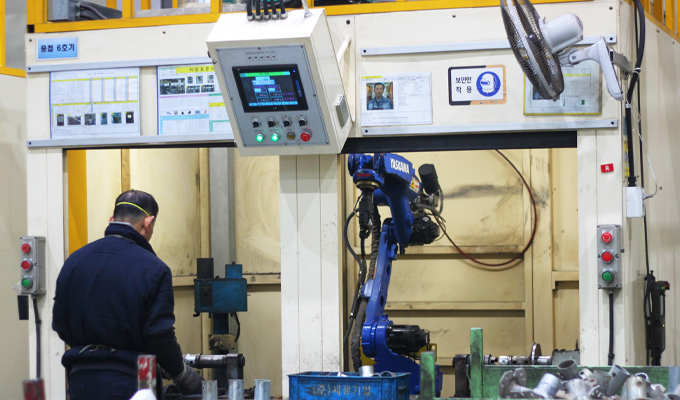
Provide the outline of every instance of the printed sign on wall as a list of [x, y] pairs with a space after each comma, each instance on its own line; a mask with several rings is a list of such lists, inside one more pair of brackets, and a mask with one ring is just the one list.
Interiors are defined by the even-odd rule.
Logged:
[[495, 66], [481, 66], [453, 67], [449, 68], [449, 102], [450, 106], [472, 105], [495, 104], [502, 104], [506, 102], [505, 83], [505, 68], [502, 64]]

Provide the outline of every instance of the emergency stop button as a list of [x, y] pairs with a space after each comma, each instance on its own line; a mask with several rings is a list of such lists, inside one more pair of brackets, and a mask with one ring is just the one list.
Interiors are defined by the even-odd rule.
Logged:
[[309, 142], [311, 138], [311, 134], [309, 132], [305, 131], [300, 135], [300, 139], [304, 142]]
[[609, 243], [612, 241], [613, 237], [611, 233], [609, 232], [603, 232], [601, 238], [604, 243]]
[[31, 245], [28, 243], [23, 243], [21, 247], [22, 252], [25, 253], [29, 253], [31, 250]]
[[606, 263], [610, 263], [613, 259], [613, 253], [610, 251], [604, 251], [601, 256], [602, 260]]

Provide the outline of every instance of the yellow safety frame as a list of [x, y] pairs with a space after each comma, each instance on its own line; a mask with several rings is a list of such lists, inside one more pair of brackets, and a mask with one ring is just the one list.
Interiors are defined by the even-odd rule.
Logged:
[[21, 77], [25, 77], [27, 73], [23, 70], [6, 67], [6, 17], [5, 8], [6, 0], [0, 0], [0, 74]]

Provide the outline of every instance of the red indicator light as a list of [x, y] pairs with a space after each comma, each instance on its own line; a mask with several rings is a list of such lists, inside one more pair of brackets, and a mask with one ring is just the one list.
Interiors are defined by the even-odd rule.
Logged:
[[23, 243], [21, 247], [22, 252], [25, 253], [29, 253], [31, 251], [31, 247], [29, 243]]
[[608, 251], [604, 251], [601, 256], [602, 260], [606, 263], [610, 263], [613, 259], [613, 255], [612, 252]]
[[21, 268], [26, 271], [27, 271], [31, 268], [32, 264], [30, 261], [26, 260], [23, 260], [21, 264]]
[[307, 142], [311, 139], [311, 135], [307, 132], [303, 132], [300, 136], [300, 138], [303, 142]]
[[605, 243], [609, 243], [611, 242], [613, 238], [612, 234], [608, 232], [604, 232], [601, 237], [602, 241]]

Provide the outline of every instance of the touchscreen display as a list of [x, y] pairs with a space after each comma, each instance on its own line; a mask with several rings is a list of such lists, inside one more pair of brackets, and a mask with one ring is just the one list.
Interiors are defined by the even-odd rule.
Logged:
[[233, 71], [243, 106], [245, 112], [303, 110], [308, 109], [297, 65], [277, 65], [279, 66], [255, 67], [234, 67]]

